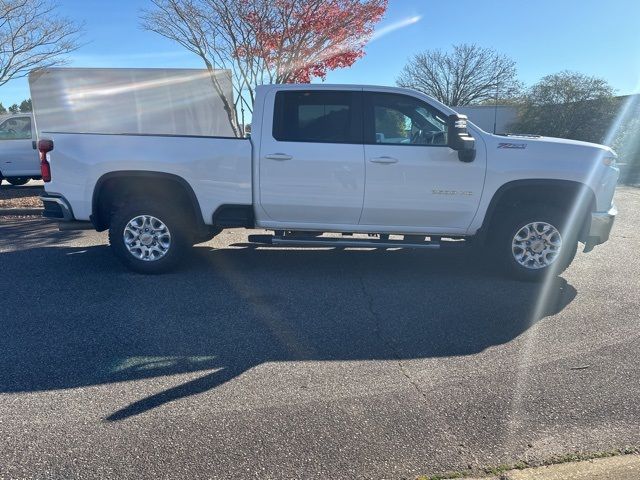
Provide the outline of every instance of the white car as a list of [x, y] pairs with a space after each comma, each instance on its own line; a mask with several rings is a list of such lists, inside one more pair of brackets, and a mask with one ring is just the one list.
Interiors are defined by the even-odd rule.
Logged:
[[392, 248], [444, 248], [466, 244], [479, 250], [481, 256], [519, 278], [533, 280], [564, 270], [573, 259], [579, 240], [587, 251], [608, 239], [616, 211], [612, 200], [619, 172], [615, 166], [616, 154], [606, 146], [553, 138], [498, 136], [482, 131], [452, 109], [417, 91], [397, 88], [348, 85], [272, 85], [257, 88], [250, 139], [197, 136], [44, 132], [39, 144], [46, 193], [42, 198], [47, 216], [81, 227], [108, 230], [113, 251], [128, 267], [139, 272], [156, 273], [175, 267], [188, 246], [211, 238], [226, 227], [266, 228], [275, 234], [250, 236], [251, 241], [276, 245]]
[[41, 175], [39, 157], [36, 148], [33, 118], [32, 114], [26, 113], [0, 117], [0, 182], [4, 179], [13, 185], [23, 185], [31, 179], [39, 179]]

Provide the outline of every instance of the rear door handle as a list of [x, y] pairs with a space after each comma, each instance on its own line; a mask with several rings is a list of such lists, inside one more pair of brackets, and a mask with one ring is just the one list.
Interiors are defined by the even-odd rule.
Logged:
[[282, 153], [273, 153], [275, 154], [271, 154], [265, 155], [265, 158], [268, 159], [272, 160], [281, 161], [291, 160], [293, 157], [289, 155]]
[[370, 162], [374, 163], [385, 164], [391, 164], [398, 163], [399, 160], [393, 157], [385, 156], [381, 156], [383, 157], [377, 157], [370, 159]]

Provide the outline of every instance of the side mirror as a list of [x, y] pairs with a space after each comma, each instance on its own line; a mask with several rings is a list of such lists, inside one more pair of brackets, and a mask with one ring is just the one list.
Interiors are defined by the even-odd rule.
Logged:
[[453, 114], [448, 117], [447, 126], [448, 124], [448, 146], [452, 149], [458, 151], [459, 160], [463, 162], [472, 162], [475, 158], [476, 151], [475, 148], [475, 139], [468, 133], [467, 124], [467, 115]]

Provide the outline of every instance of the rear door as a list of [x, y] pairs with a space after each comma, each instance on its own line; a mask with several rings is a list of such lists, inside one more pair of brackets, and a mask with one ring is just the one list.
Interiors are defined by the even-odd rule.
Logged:
[[0, 171], [4, 177], [39, 175], [39, 161], [37, 151], [33, 149], [32, 126], [30, 115], [12, 117], [0, 122]]
[[364, 157], [362, 137], [362, 91], [310, 89], [271, 91], [266, 98], [266, 105], [274, 105], [272, 115], [266, 109], [262, 129], [259, 158], [259, 201], [261, 207], [268, 220], [289, 224], [330, 224], [357, 225], [362, 209], [364, 194]]

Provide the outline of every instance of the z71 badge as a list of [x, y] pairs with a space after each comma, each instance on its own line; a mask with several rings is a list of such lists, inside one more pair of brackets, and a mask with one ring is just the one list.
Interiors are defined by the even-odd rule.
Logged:
[[500, 149], [526, 149], [527, 145], [526, 143], [499, 143], [497, 148]]

